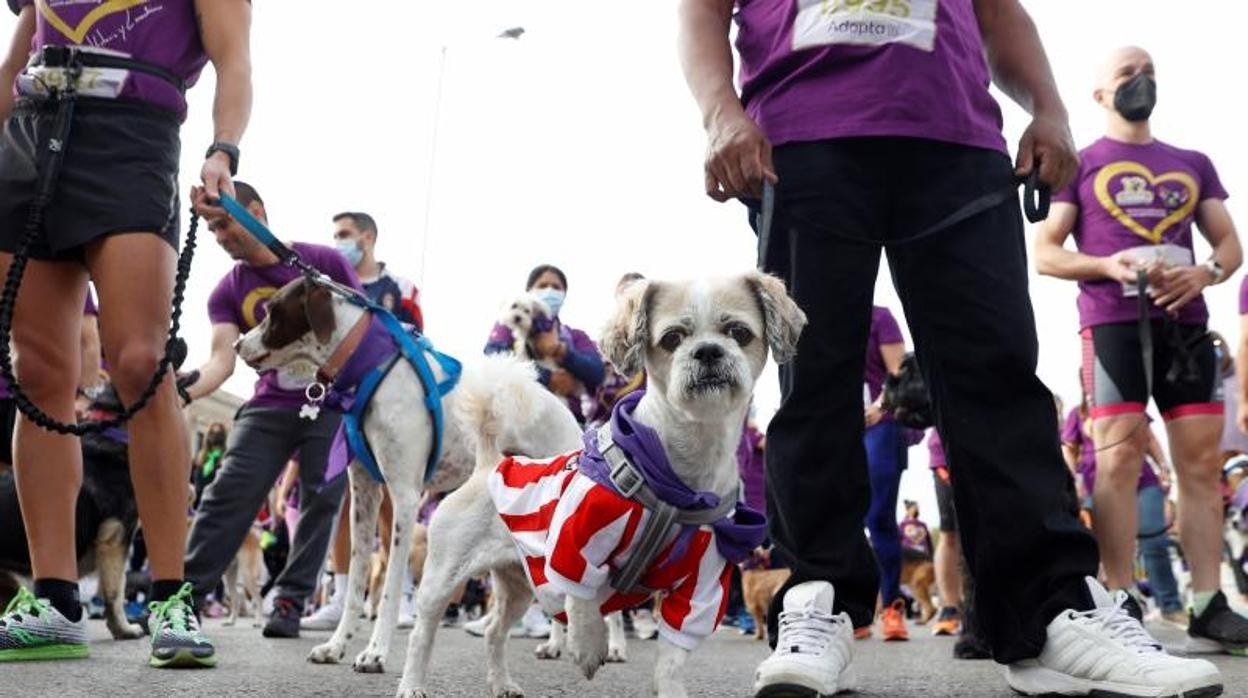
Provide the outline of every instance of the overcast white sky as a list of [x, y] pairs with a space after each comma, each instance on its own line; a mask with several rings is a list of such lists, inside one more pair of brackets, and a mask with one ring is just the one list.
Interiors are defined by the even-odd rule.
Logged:
[[[252, 38], [256, 99], [250, 127], [243, 141], [241, 177], [257, 187], [266, 201], [272, 227], [282, 238], [326, 242], [332, 233], [331, 214], [347, 209], [369, 211], [380, 223], [379, 257], [421, 285], [428, 332], [439, 348], [462, 357], [479, 353], [500, 303], [522, 289], [528, 268], [545, 261], [561, 266], [570, 278], [565, 321], [596, 335], [610, 306], [614, 281], [627, 270], [668, 278], [738, 272], [754, 264], [754, 238], [739, 204], [715, 204], [702, 194], [703, 129], [676, 62], [674, 2], [486, 0], [400, 3], [389, 0], [255, 2]], [[1248, 9], [1240, 0], [1202, 2], [1198, 13], [1158, 0], [1048, 0], [1025, 2], [1041, 31], [1081, 148], [1100, 134], [1104, 118], [1090, 96], [1095, 67], [1112, 47], [1130, 43], [1147, 47], [1156, 59], [1160, 98], [1153, 122], [1158, 138], [1209, 153], [1232, 197], [1228, 204], [1241, 226], [1248, 225], [1242, 195], [1248, 188], [1248, 168], [1242, 126], [1248, 100], [1240, 87], [1247, 59], [1241, 35]], [[1041, 342], [1040, 376], [1069, 402], [1077, 399], [1079, 354], [1074, 283], [1032, 278]], [[192, 365], [208, 356], [207, 296], [231, 263], [206, 233], [192, 277], [184, 326]], [[191, 94], [191, 113], [183, 131], [183, 189], [195, 182], [204, 149], [212, 139], [210, 114], [214, 79], [210, 67]], [[1215, 327], [1235, 341], [1240, 274], [1207, 294]], [[902, 494], [924, 500], [926, 518], [935, 517], [926, 453], [914, 449]], [[760, 418], [771, 416], [779, 396], [774, 374], [767, 375], [756, 391]], [[1026, 115], [999, 95], [1012, 147], [1027, 122]], [[446, 47], [442, 107], [433, 162], [434, 109], [442, 47]], [[903, 315], [883, 266], [876, 301]], [[248, 396], [254, 375], [242, 364], [226, 388]], [[519, 24], [527, 30], [520, 41], [495, 40], [497, 32]], [[14, 17], [2, 12], [0, 34], [11, 35]], [[426, 215], [429, 219], [427, 251], [421, 276]], [[432, 169], [432, 197], [425, 194]]]

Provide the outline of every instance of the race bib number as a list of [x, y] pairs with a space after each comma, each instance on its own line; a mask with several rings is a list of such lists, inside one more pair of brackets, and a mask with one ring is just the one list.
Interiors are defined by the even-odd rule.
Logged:
[[929, 52], [933, 50], [936, 36], [936, 16], [939, 0], [796, 0], [798, 8], [793, 30], [793, 50], [799, 50], [812, 47], [838, 44], [880, 46], [891, 44], [903, 44]]

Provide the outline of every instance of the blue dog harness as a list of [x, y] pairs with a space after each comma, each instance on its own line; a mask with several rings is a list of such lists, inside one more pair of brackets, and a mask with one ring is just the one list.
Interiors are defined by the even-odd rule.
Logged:
[[[346, 386], [348, 394], [334, 401], [343, 406], [348, 400], [351, 406], [343, 412], [343, 427], [351, 453], [378, 482], [385, 481], [363, 430], [364, 415], [379, 385], [401, 357], [407, 361], [417, 375], [425, 391], [425, 405], [431, 416], [434, 428], [434, 443], [424, 477], [425, 483], [430, 480], [440, 458], [444, 435], [445, 419], [442, 401], [455, 387], [462, 372], [461, 362], [436, 350], [428, 338], [413, 329], [409, 331], [389, 310], [351, 288], [339, 284], [301, 259], [296, 253], [277, 239], [268, 228], [233, 198], [223, 193], [219, 196], [223, 208], [251, 234], [284, 262], [300, 269], [308, 280], [325, 287], [370, 314], [379, 322], [398, 350], [368, 371], [355, 387]], [[441, 383], [437, 380], [429, 360], [431, 355], [445, 376]]]

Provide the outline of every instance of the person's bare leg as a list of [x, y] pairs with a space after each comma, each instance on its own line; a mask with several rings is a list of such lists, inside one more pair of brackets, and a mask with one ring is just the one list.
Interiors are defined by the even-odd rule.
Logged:
[[1097, 418], [1092, 425], [1094, 441], [1098, 450], [1096, 457], [1096, 478], [1093, 495], [1094, 508], [1093, 529], [1096, 537], [1107, 584], [1110, 589], [1128, 589], [1133, 582], [1136, 537], [1138, 530], [1138, 513], [1137, 490], [1149, 428], [1143, 415], [1135, 413]]
[[[100, 298], [100, 335], [116, 390], [125, 404], [132, 404], [147, 386], [162, 357], [167, 339], [176, 260], [175, 251], [158, 236], [143, 233], [111, 235], [95, 242], [88, 248], [88, 264]], [[190, 456], [186, 427], [170, 371], [147, 406], [135, 415], [128, 426], [130, 468], [154, 581], [182, 580], [187, 531], [187, 484], [189, 480]], [[142, 273], [135, 273], [136, 260], [142, 260]]]
[[1211, 592], [1219, 589], [1223, 539], [1223, 512], [1220, 487], [1221, 461], [1218, 451], [1223, 423], [1222, 416], [1196, 415], [1170, 421], [1167, 426], [1179, 495], [1180, 536], [1184, 554], [1191, 568], [1193, 592]]
[[960, 545], [956, 531], [941, 531], [936, 549], [934, 561], [941, 606], [957, 608], [962, 604], [962, 577], [960, 565]]
[[[74, 400], [80, 369], [80, 335], [87, 280], [86, 270], [78, 263], [29, 261], [18, 294], [13, 320], [12, 339], [16, 376], [23, 391], [43, 411], [60, 422], [74, 423]], [[20, 414], [16, 424], [14, 444], [14, 473], [30, 554], [33, 578], [77, 582], [78, 574], [75, 547], [75, 510], [82, 479], [81, 449], [77, 438], [45, 431]], [[0, 273], [7, 275], [11, 254], [0, 257]]]

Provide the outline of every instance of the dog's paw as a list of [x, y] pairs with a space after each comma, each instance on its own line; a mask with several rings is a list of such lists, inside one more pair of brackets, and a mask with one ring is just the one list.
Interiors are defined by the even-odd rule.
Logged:
[[627, 662], [627, 653], [626, 646], [611, 646], [609, 645], [605, 660], [608, 663], [623, 663]]
[[555, 660], [560, 658], [562, 651], [561, 643], [554, 642], [553, 640], [548, 640], [537, 645], [535, 652], [536, 658], [546, 660]]
[[221, 622], [223, 627], [230, 627], [235, 625], [235, 619], [231, 618], [227, 618]]
[[509, 680], [501, 684], [492, 686], [491, 691], [492, 698], [524, 698], [524, 692], [517, 684]]
[[427, 692], [422, 688], [400, 684], [400, 685], [396, 693], [396, 698], [428, 698]]
[[353, 670], [358, 673], [384, 673], [385, 656], [374, 648], [370, 647], [361, 652], [355, 659], [352, 666]]
[[607, 653], [605, 642], [600, 645], [595, 643], [588, 647], [571, 647], [570, 656], [572, 660], [578, 667], [586, 679], [592, 679], [599, 669], [605, 664]]
[[116, 640], [126, 640], [137, 639], [144, 636], [144, 631], [142, 627], [136, 624], [126, 622], [122, 624], [109, 624], [108, 628], [112, 637]]
[[337, 644], [331, 641], [317, 646], [311, 650], [308, 656], [309, 663], [324, 664], [337, 664], [345, 657], [345, 646]]

